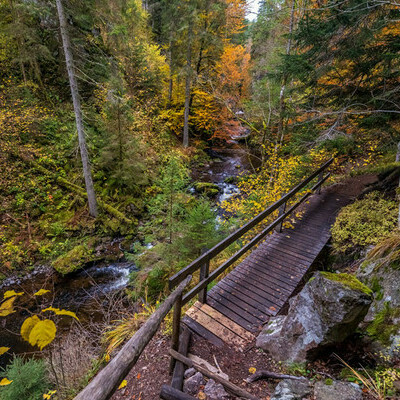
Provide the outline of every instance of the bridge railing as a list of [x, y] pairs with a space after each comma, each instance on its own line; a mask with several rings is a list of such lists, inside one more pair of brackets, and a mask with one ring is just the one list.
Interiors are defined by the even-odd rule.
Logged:
[[[171, 290], [188, 276], [200, 269], [199, 282], [192, 289], [176, 302], [174, 309], [174, 320], [173, 327], [172, 348], [176, 351], [179, 340], [179, 331], [181, 311], [181, 307], [197, 295], [200, 302], [205, 304], [207, 297], [207, 286], [233, 264], [249, 250], [259, 242], [269, 233], [274, 229], [281, 230], [283, 221], [287, 217], [315, 191], [320, 194], [321, 185], [329, 178], [330, 172], [324, 176], [324, 171], [333, 163], [333, 157], [278, 200], [237, 230], [178, 272], [169, 279], [169, 286]], [[279, 216], [270, 224], [232, 256], [213, 271], [209, 273], [210, 260], [216, 256], [249, 231], [279, 208]], [[311, 182], [311, 181], [318, 177], [317, 183], [293, 205], [286, 211], [286, 206], [289, 200], [293, 198], [297, 193]]]

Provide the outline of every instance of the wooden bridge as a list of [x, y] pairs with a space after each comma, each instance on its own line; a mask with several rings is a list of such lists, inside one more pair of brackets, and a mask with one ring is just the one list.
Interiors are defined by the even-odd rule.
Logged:
[[[339, 210], [350, 201], [349, 196], [325, 191], [321, 192], [321, 186], [331, 175], [323, 173], [334, 160], [330, 160], [281, 198], [242, 227], [173, 276], [169, 281], [171, 289], [181, 282], [188, 276], [199, 270], [199, 282], [175, 305], [174, 330], [172, 348], [178, 350], [181, 307], [197, 295], [199, 299], [183, 318], [183, 322], [194, 331], [217, 345], [224, 342], [241, 347], [253, 340], [254, 336], [270, 318], [286, 309], [290, 298], [302, 284], [310, 269], [330, 238], [330, 229]], [[262, 222], [276, 210], [280, 210], [278, 217], [220, 266], [210, 273], [210, 260]], [[282, 222], [307, 199], [309, 203], [304, 205], [302, 218], [295, 222], [294, 227], [282, 230]], [[254, 250], [208, 292], [206, 287], [250, 250]], [[287, 204], [295, 199], [297, 194], [307, 188], [305, 194], [286, 210]], [[311, 187], [313, 179], [317, 179], [316, 183]]]
[[[218, 346], [225, 342], [241, 351], [244, 347], [255, 339], [255, 335], [271, 317], [285, 311], [291, 298], [308, 278], [307, 274], [330, 238], [330, 229], [339, 210], [353, 199], [348, 192], [328, 188], [321, 193], [321, 186], [331, 175], [325, 172], [332, 162], [332, 158], [272, 205], [169, 279], [170, 289], [176, 288], [159, 308], [101, 372], [78, 395], [74, 400], [105, 400], [109, 398], [133, 366], [171, 308], [174, 307], [171, 359], [170, 370], [174, 372], [171, 385], [163, 385], [160, 396], [164, 399], [192, 400], [196, 398], [182, 392], [184, 365], [193, 366], [205, 375], [218, 381], [229, 391], [239, 397], [254, 400], [258, 399], [240, 387], [218, 376], [186, 357], [191, 330]], [[232, 256], [210, 272], [210, 261], [228, 247], [263, 222], [264, 226], [258, 229], [257, 234]], [[297, 220], [292, 228], [282, 230], [282, 223], [303, 203], [302, 218]], [[182, 307], [197, 296], [198, 300], [186, 313], [181, 321]], [[184, 295], [184, 290], [198, 271], [199, 282]], [[278, 210], [278, 216], [265, 227], [265, 219]], [[224, 277], [208, 292], [208, 286], [224, 273]], [[251, 253], [244, 259], [245, 253], [252, 249]], [[181, 336], [182, 321], [185, 325]], [[227, 273], [229, 267], [234, 268]]]

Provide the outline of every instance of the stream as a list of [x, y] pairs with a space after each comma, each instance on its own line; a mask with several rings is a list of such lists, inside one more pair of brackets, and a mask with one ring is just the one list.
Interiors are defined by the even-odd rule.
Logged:
[[[54, 294], [53, 307], [67, 309], [78, 313], [80, 319], [84, 321], [93, 318], [97, 304], [107, 298], [107, 294], [113, 293], [126, 287], [129, 282], [130, 273], [138, 270], [134, 263], [124, 260], [125, 261], [91, 263], [84, 269], [63, 277], [58, 274], [50, 267], [42, 266], [37, 268], [24, 278], [12, 277], [5, 279], [0, 285], [0, 294], [8, 290], [24, 291], [28, 293], [33, 293], [41, 288], [49, 289]], [[213, 148], [208, 151], [211, 161], [192, 171], [192, 180], [199, 182], [206, 182], [218, 185], [219, 193], [214, 200], [217, 207], [221, 202], [240, 192], [235, 183], [235, 178], [226, 181], [227, 178], [239, 176], [244, 173], [250, 171], [257, 162], [255, 158], [250, 160], [246, 150], [240, 145], [234, 142], [227, 148]], [[20, 336], [11, 332], [18, 332], [22, 320], [30, 315], [27, 311], [20, 311], [15, 318], [7, 318], [7, 326], [5, 326], [6, 319], [1, 320], [0, 331], [0, 346], [11, 347], [15, 353], [19, 353], [32, 351], [31, 347], [20, 339]], [[120, 245], [122, 239], [112, 242], [116, 254], [123, 255]], [[37, 306], [34, 298], [23, 305], [28, 309], [33, 309]], [[6, 362], [8, 357], [3, 357], [0, 361], [0, 368]]]

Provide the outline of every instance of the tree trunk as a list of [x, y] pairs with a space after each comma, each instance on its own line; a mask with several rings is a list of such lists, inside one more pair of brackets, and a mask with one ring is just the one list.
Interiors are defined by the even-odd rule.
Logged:
[[59, 22], [66, 64], [69, 80], [74, 109], [81, 157], [87, 195], [88, 196], [89, 212], [95, 218], [98, 214], [96, 197], [94, 189], [85, 136], [83, 125], [82, 113], [78, 90], [77, 82], [74, 70], [73, 60], [71, 50], [71, 46], [67, 28], [67, 23], [65, 17], [63, 6], [60, 0], [56, 0]]
[[192, 21], [190, 18], [189, 22], [188, 31], [187, 56], [186, 65], [187, 69], [186, 73], [185, 94], [185, 99], [184, 120], [183, 141], [183, 145], [185, 148], [189, 146], [189, 113], [190, 109], [191, 87], [191, 68], [192, 48], [191, 49], [192, 42]]
[[[285, 72], [282, 79], [282, 83], [280, 93], [279, 112], [278, 131], [277, 140], [281, 146], [283, 141], [284, 131], [283, 124], [284, 114], [286, 106], [285, 101], [285, 94], [286, 86], [288, 78], [288, 74]], [[290, 55], [291, 45], [291, 37], [293, 30], [294, 22], [294, 18], [295, 4], [296, 0], [292, 0], [291, 8], [291, 12], [289, 26], [289, 35], [287, 44], [286, 49], [286, 55]]]

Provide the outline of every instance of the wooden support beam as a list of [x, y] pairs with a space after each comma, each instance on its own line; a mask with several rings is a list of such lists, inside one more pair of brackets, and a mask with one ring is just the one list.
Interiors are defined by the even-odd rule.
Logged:
[[174, 292], [170, 294], [157, 310], [153, 313], [140, 329], [135, 334], [123, 347], [115, 357], [96, 376], [75, 398], [75, 400], [108, 400], [117, 389], [122, 381], [124, 379], [135, 364], [144, 349], [158, 329], [161, 323], [178, 298], [182, 296], [183, 291], [192, 278], [189, 275], [177, 288]]
[[197, 400], [196, 398], [175, 388], [171, 386], [163, 384], [162, 389], [161, 388], [160, 398], [164, 400]]
[[234, 395], [243, 398], [253, 400], [260, 400], [259, 398], [251, 394], [245, 390], [234, 384], [222, 378], [218, 375], [211, 372], [207, 369], [200, 365], [196, 363], [192, 360], [171, 349], [170, 350], [170, 355], [176, 359], [180, 361], [189, 367], [193, 367], [204, 375], [220, 383], [230, 392]]
[[[182, 390], [183, 386], [183, 380], [184, 376], [185, 368], [184, 364], [179, 361], [178, 360], [175, 364], [171, 385], [174, 389]], [[188, 352], [190, 339], [191, 337], [191, 333], [190, 329], [185, 326], [182, 333], [180, 337], [179, 348], [179, 353], [187, 357]]]

